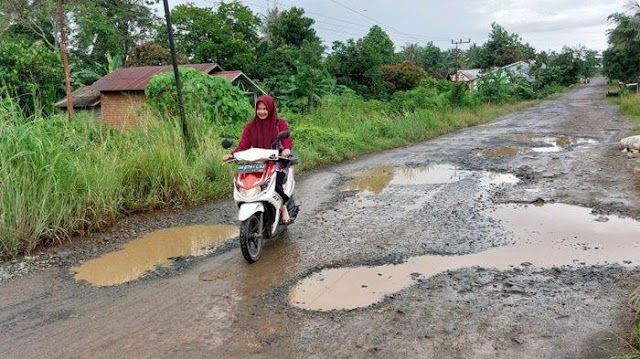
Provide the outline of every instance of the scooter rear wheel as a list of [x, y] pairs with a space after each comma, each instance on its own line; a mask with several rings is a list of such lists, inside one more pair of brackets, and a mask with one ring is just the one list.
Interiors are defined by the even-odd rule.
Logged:
[[259, 230], [260, 224], [260, 219], [258, 214], [256, 213], [244, 221], [241, 222], [240, 227], [240, 236], [239, 236], [242, 254], [248, 263], [253, 263], [257, 261], [261, 255], [263, 244], [263, 237]]

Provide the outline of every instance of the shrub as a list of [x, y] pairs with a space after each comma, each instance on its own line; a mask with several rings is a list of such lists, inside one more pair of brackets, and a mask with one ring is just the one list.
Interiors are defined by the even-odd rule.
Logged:
[[[180, 73], [186, 113], [195, 114], [213, 123], [222, 124], [229, 124], [246, 121], [251, 115], [253, 111], [251, 101], [245, 96], [241, 90], [231, 84], [227, 80], [220, 77], [215, 77], [191, 68], [181, 68]], [[153, 108], [170, 117], [176, 117], [179, 113], [173, 72], [165, 72], [156, 75], [151, 79], [145, 91], [146, 96]]]

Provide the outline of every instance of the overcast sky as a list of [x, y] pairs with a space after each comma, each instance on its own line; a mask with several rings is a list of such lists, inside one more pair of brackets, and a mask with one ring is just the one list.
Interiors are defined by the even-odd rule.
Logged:
[[[606, 31], [610, 26], [606, 17], [615, 12], [625, 12], [627, 0], [346, 0], [240, 0], [257, 14], [263, 14], [276, 3], [281, 10], [295, 6], [303, 8], [307, 16], [315, 20], [314, 29], [329, 48], [333, 40], [344, 41], [350, 38], [356, 39], [364, 37], [372, 25], [380, 25], [391, 38], [397, 49], [408, 43], [417, 43], [423, 46], [430, 41], [443, 50], [452, 46], [452, 41], [470, 41], [479, 45], [485, 43], [491, 30], [491, 22], [497, 22], [509, 32], [520, 35], [523, 42], [532, 45], [537, 51], [550, 50], [560, 51], [564, 45], [573, 46], [583, 45], [590, 49], [601, 51], [607, 48]], [[190, 2], [202, 7], [216, 7], [217, 0], [169, 0], [170, 6]], [[459, 44], [464, 49], [470, 44]]]

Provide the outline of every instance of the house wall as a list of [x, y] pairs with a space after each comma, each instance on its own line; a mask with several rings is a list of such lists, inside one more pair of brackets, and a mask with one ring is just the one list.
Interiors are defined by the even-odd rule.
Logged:
[[144, 104], [146, 100], [143, 91], [137, 91], [135, 92], [104, 92], [101, 96], [101, 113], [103, 121], [112, 126], [120, 128], [127, 128], [131, 126], [136, 122], [138, 113], [142, 104]]

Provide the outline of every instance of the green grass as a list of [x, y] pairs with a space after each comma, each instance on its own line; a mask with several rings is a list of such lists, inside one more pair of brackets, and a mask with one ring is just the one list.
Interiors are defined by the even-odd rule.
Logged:
[[635, 131], [640, 131], [640, 96], [637, 94], [631, 93], [627, 93], [616, 99], [615, 102], [619, 105], [620, 111], [624, 114], [632, 118], [636, 124]]
[[[195, 115], [189, 116], [190, 143], [185, 151], [179, 122], [169, 120], [160, 120], [150, 113], [144, 115], [144, 125], [125, 131], [120, 131], [103, 125], [90, 116], [79, 115], [72, 123], [62, 116], [23, 118], [11, 102], [3, 101], [0, 108], [0, 259], [32, 251], [39, 245], [64, 241], [75, 235], [104, 230], [123, 216], [138, 211], [192, 204], [205, 200], [231, 195], [232, 166], [223, 166], [220, 159], [224, 151], [220, 145], [221, 138], [228, 136], [238, 137], [244, 124], [215, 126]], [[352, 158], [361, 154], [392, 148], [427, 139], [465, 127], [485, 123], [499, 116], [535, 104], [531, 102], [500, 106], [481, 106], [475, 109], [451, 109], [400, 114], [391, 111], [389, 104], [377, 101], [365, 101], [347, 97], [329, 97], [316, 113], [306, 116], [283, 113], [290, 124], [295, 150], [301, 158], [299, 170], [306, 170]]]
[[628, 302], [629, 306], [636, 312], [636, 316], [635, 325], [632, 330], [629, 338], [627, 341], [627, 347], [625, 351], [618, 359], [640, 359], [640, 286], [635, 289], [635, 290], [630, 296]]
[[[628, 347], [625, 353], [618, 357], [618, 359], [640, 359], [640, 286], [632, 295], [630, 298], [629, 303], [636, 312], [636, 322], [628, 341]], [[616, 99], [615, 101], [619, 106], [622, 113], [633, 119], [636, 124], [635, 131], [640, 131], [640, 96], [632, 93], [631, 94], [627, 93]]]

